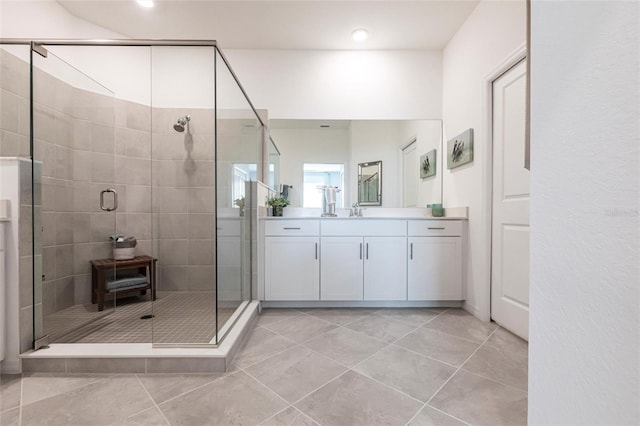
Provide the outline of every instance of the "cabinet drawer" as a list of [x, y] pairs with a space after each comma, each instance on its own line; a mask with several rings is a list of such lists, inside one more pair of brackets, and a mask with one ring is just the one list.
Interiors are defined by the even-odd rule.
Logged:
[[342, 220], [338, 219], [325, 219], [322, 223], [322, 236], [406, 236], [406, 221], [402, 220], [346, 219]]
[[408, 236], [462, 236], [462, 221], [456, 220], [410, 220], [408, 223]]
[[319, 220], [288, 220], [265, 220], [265, 235], [270, 236], [318, 236], [320, 227]]

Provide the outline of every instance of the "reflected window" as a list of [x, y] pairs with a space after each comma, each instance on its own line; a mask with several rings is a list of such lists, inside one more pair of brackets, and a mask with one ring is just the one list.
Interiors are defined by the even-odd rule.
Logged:
[[257, 181], [257, 165], [249, 163], [233, 163], [232, 188], [232, 196], [230, 205], [235, 208], [239, 207], [235, 201], [245, 197], [245, 182], [249, 180]]
[[322, 191], [317, 187], [326, 185], [335, 186], [343, 191], [337, 193], [336, 208], [342, 208], [344, 195], [344, 164], [328, 164], [306, 163], [303, 167], [303, 171], [304, 175], [303, 180], [303, 207], [308, 208], [322, 208]]

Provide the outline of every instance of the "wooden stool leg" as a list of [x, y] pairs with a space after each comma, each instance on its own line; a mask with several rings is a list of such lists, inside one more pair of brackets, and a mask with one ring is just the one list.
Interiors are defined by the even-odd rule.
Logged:
[[104, 307], [104, 303], [105, 283], [105, 278], [104, 273], [103, 271], [99, 271], [98, 276], [98, 292], [97, 296], [98, 302], [98, 311], [103, 311]]

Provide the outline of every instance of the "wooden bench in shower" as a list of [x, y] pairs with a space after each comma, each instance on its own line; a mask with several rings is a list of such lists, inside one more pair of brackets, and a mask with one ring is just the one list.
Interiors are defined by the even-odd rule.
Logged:
[[[103, 311], [105, 300], [112, 299], [117, 296], [124, 297], [138, 294], [145, 295], [147, 290], [151, 290], [151, 296], [152, 300], [156, 300], [156, 267], [157, 259], [146, 255], [141, 255], [129, 260], [99, 259], [91, 260], [92, 278], [92, 303], [98, 304], [98, 310]], [[136, 270], [139, 275], [143, 275], [147, 277], [146, 284], [129, 288], [125, 287], [118, 288], [117, 291], [110, 291], [107, 287], [107, 279], [113, 272], [115, 268], [116, 272]]]

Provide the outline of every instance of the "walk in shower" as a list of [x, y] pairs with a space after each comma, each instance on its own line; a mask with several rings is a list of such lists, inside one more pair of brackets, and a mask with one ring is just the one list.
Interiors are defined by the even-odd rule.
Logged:
[[[264, 169], [265, 126], [215, 42], [187, 41], [47, 41], [1, 40], [0, 44], [3, 112], [0, 157], [17, 161], [21, 170], [20, 315], [21, 352], [48, 343], [151, 343], [155, 346], [217, 346], [252, 297], [253, 264], [255, 260], [255, 208], [251, 194]], [[110, 237], [135, 237], [134, 259], [113, 261], [114, 247]], [[245, 165], [253, 174], [236, 174], [237, 164]]]

